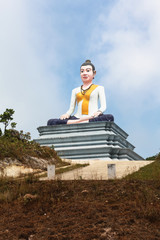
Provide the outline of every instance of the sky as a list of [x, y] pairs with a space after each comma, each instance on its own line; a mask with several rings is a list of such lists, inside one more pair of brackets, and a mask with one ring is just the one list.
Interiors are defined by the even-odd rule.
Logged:
[[101, 0], [97, 1], [89, 0], [4, 0], [0, 0], [0, 114], [7, 108], [15, 109], [14, 120], [17, 124], [17, 129], [26, 132], [30, 132], [33, 140], [39, 137], [37, 127], [46, 125], [48, 119], [57, 118], [69, 109], [70, 99], [72, 89], [81, 85], [80, 72], [80, 65], [87, 59], [91, 59], [95, 66], [97, 72], [94, 82], [105, 87], [107, 103], [107, 109], [105, 113], [113, 114], [115, 118], [115, 123], [130, 136], [126, 139], [135, 146], [135, 152], [145, 158], [157, 154], [160, 150], [160, 116], [159, 112], [160, 106], [160, 27], [160, 0]]

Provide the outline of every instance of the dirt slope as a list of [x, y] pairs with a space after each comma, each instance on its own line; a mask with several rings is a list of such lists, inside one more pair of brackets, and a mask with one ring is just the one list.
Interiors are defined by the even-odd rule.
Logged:
[[126, 180], [104, 181], [55, 181], [33, 182], [28, 180], [24, 184], [20, 184], [13, 182], [8, 182], [8, 187], [6, 187], [7, 200], [0, 198], [0, 240], [20, 240], [24, 239], [33, 240], [89, 240], [93, 239], [102, 240], [118, 240], [116, 239], [130, 240], [139, 239], [152, 240], [160, 239], [160, 181], [132, 181]]

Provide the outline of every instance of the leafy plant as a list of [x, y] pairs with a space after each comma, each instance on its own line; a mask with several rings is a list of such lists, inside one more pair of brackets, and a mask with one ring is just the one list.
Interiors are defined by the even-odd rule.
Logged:
[[12, 129], [16, 128], [17, 123], [13, 122], [11, 124]]
[[[15, 111], [13, 109], [9, 109], [7, 108], [3, 114], [0, 114], [0, 122], [4, 124], [4, 135], [6, 132], [6, 130], [10, 123], [13, 119], [13, 117], [12, 117]], [[15, 128], [16, 127], [16, 123], [14, 122], [12, 123], [11, 124], [12, 128]]]

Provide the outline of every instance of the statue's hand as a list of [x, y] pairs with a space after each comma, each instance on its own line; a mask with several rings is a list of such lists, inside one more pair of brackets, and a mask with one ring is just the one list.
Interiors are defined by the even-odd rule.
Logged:
[[66, 119], [68, 119], [70, 116], [68, 114], [64, 114], [60, 116], [60, 118], [61, 120]]
[[97, 117], [103, 113], [100, 111], [95, 112], [92, 116], [95, 117], [93, 118]]

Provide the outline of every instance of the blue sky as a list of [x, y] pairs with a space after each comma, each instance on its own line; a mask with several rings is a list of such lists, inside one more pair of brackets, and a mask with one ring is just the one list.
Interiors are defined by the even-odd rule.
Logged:
[[136, 147], [134, 151], [145, 158], [160, 152], [160, 116], [159, 112], [160, 106], [160, 43], [160, 0], [101, 0], [97, 1], [89, 0], [14, 0], [0, 0], [0, 106], [1, 114], [7, 107], [15, 110], [14, 119], [17, 124], [17, 129], [31, 132], [32, 138], [38, 138], [37, 127], [46, 125], [48, 119], [58, 117], [67, 111], [69, 106], [71, 90], [81, 84], [79, 73], [80, 64], [90, 58], [95, 65], [97, 73], [94, 83], [105, 86], [107, 101], [107, 113], [112, 113], [115, 117], [115, 123], [129, 134], [128, 140]]

